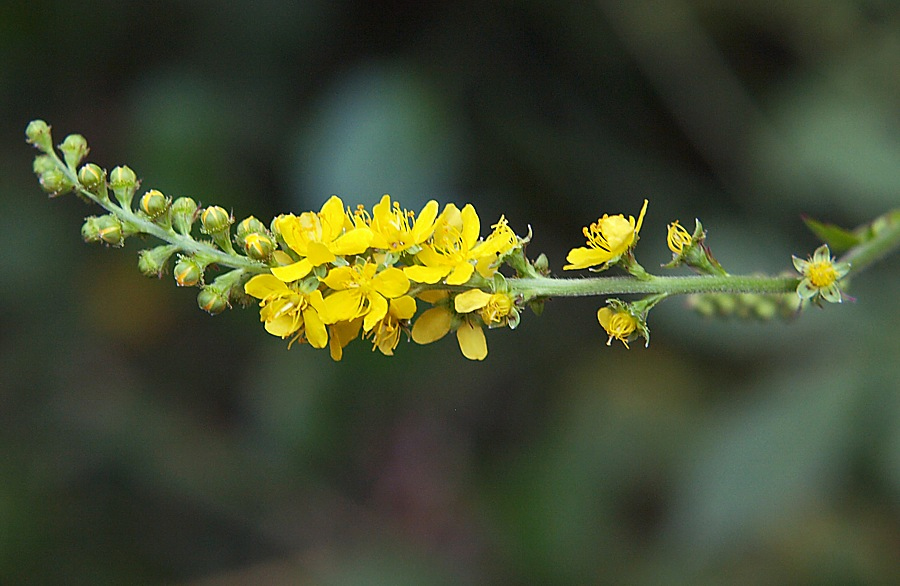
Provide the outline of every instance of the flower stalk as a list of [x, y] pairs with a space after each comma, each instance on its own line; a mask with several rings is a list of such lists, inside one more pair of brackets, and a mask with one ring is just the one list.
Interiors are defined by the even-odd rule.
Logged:
[[[546, 299], [594, 296], [608, 297], [596, 314], [600, 327], [625, 346], [640, 336], [649, 344], [648, 315], [654, 306], [673, 295], [694, 295], [694, 308], [707, 315], [724, 314], [731, 305], [761, 319], [797, 312], [809, 302], [840, 302], [846, 280], [900, 248], [900, 210], [891, 211], [852, 233], [829, 227], [827, 232], [853, 244], [840, 259], [832, 259], [827, 241], [805, 260], [793, 256], [794, 275], [732, 275], [712, 255], [700, 220], [691, 234], [677, 220], [668, 225], [667, 243], [674, 257], [663, 269], [688, 266], [696, 276], [651, 275], [637, 260], [635, 251], [648, 207], [645, 199], [637, 217], [604, 214], [582, 230], [587, 245], [570, 249], [564, 270], [604, 271], [616, 267], [628, 276], [561, 278], [551, 276], [547, 257], [540, 253], [533, 262], [524, 253], [531, 236], [518, 237], [502, 215], [485, 237], [475, 207], [429, 202], [417, 213], [384, 196], [370, 211], [359, 205], [354, 211], [334, 195], [317, 211], [279, 215], [267, 226], [252, 216], [237, 223], [231, 213], [218, 205], [202, 207], [189, 197], [171, 198], [153, 188], [134, 201], [141, 181], [127, 165], [108, 172], [94, 163], [82, 164], [90, 149], [82, 135], [71, 135], [55, 150], [47, 123], [36, 119], [26, 128], [27, 141], [40, 151], [32, 167], [43, 189], [53, 197], [72, 191], [106, 211], [107, 215], [88, 217], [82, 229], [84, 240], [119, 247], [132, 235], [149, 235], [163, 242], [140, 252], [138, 266], [145, 275], [162, 277], [175, 258], [174, 279], [179, 287], [199, 287], [198, 306], [214, 316], [235, 305], [257, 301], [266, 332], [289, 341], [328, 349], [333, 359], [340, 360], [345, 346], [355, 338], [371, 339], [373, 346], [390, 357], [403, 337], [427, 345], [454, 331], [463, 355], [474, 361], [487, 356], [486, 330], [517, 327], [526, 307], [539, 316]], [[626, 302], [615, 297], [622, 295], [644, 296]]]

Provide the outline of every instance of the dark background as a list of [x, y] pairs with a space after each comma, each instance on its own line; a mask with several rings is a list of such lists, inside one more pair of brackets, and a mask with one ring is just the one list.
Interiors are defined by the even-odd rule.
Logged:
[[81, 243], [81, 219], [97, 211], [69, 196], [49, 202], [35, 182], [23, 130], [32, 117], [52, 123], [57, 143], [69, 132], [83, 133], [102, 167], [129, 164], [149, 187], [232, 209], [238, 218], [316, 209], [333, 193], [370, 207], [385, 192], [416, 209], [427, 200], [475, 204], [486, 226], [503, 213], [518, 233], [535, 232], [529, 255], [546, 252], [558, 276], [569, 248], [582, 245], [581, 228], [603, 213], [636, 215], [645, 196], [651, 201], [636, 255], [650, 269], [671, 258], [664, 244], [666, 223], [702, 218], [716, 256], [732, 273], [789, 270], [791, 253], [805, 258], [819, 243], [801, 226], [800, 213], [852, 227], [897, 206], [900, 180], [900, 10], [894, 0], [758, 1], [727, 0], [370, 2], [35, 0], [0, 5], [0, 343], [0, 583], [35, 584], [885, 584], [900, 576], [900, 348], [896, 299], [900, 278], [896, 256], [858, 277], [848, 291], [859, 301], [807, 312], [793, 324], [706, 320], [670, 299], [650, 315], [653, 344], [609, 347], [594, 317], [601, 299], [553, 300], [539, 318], [527, 312], [518, 331], [489, 331], [486, 362], [466, 362], [451, 338], [425, 347], [402, 343], [392, 359], [357, 341], [335, 365], [323, 351], [286, 345], [263, 331], [253, 308], [211, 318], [196, 309], [195, 292], [139, 275], [135, 242], [121, 251]]

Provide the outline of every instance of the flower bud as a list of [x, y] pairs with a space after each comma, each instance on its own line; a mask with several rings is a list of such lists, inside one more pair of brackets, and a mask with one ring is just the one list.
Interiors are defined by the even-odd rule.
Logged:
[[55, 197], [71, 191], [74, 186], [67, 176], [63, 172], [56, 168], [52, 168], [41, 173], [39, 177], [39, 182], [43, 190], [47, 192], [51, 197]]
[[116, 198], [123, 207], [131, 209], [133, 196], [139, 186], [139, 182], [134, 171], [127, 166], [117, 166], [109, 173], [109, 185], [113, 190]]
[[92, 216], [85, 219], [85, 222], [81, 230], [82, 238], [87, 242], [92, 243], [100, 241], [100, 229], [98, 223], [99, 218], [95, 216]]
[[89, 151], [88, 143], [82, 135], [78, 134], [71, 134], [64, 139], [63, 143], [59, 145], [59, 149], [63, 154], [65, 160], [68, 167], [74, 172], [77, 167], [83, 160]]
[[267, 233], [265, 225], [253, 216], [246, 218], [236, 225], [236, 238], [242, 240], [247, 235], [253, 233], [259, 233], [263, 234]]
[[154, 248], [140, 251], [138, 265], [140, 272], [146, 276], [160, 278], [165, 271], [166, 265], [169, 259], [179, 247], [172, 245], [162, 245]]
[[78, 180], [85, 189], [105, 200], [108, 197], [106, 191], [106, 172], [96, 164], [90, 163], [81, 167], [78, 173]]
[[268, 259], [275, 249], [275, 242], [271, 237], [263, 233], [252, 232], [246, 235], [243, 239], [243, 247], [247, 255], [252, 259], [262, 261]]
[[56, 163], [53, 157], [46, 155], [37, 155], [33, 162], [33, 172], [39, 176], [47, 171], [57, 169]]
[[197, 285], [202, 280], [203, 274], [203, 268], [192, 258], [184, 257], [177, 262], [173, 270], [173, 274], [177, 285], [183, 287], [188, 286], [188, 287]]
[[123, 246], [125, 238], [122, 225], [118, 218], [113, 215], [107, 215], [96, 218], [96, 226], [99, 239], [108, 244], [114, 246]]
[[188, 235], [191, 231], [192, 224], [196, 220], [197, 216], [198, 205], [195, 200], [189, 197], [178, 197], [172, 205], [172, 222], [176, 231], [184, 235]]
[[223, 208], [219, 206], [209, 206], [201, 214], [201, 232], [210, 235], [218, 246], [224, 251], [234, 254], [234, 249], [230, 239], [229, 233], [230, 227], [233, 222], [233, 217]]
[[45, 153], [51, 153], [53, 149], [51, 131], [51, 127], [44, 121], [39, 119], [29, 122], [25, 131], [28, 143], [33, 145], [39, 150]]
[[198, 295], [198, 307], [212, 315], [216, 315], [221, 313], [230, 306], [226, 295], [214, 287], [208, 286], [202, 289]]
[[218, 233], [228, 230], [234, 220], [225, 209], [219, 206], [209, 206], [201, 213], [201, 231], [206, 234], [212, 235]]
[[151, 189], [142, 196], [139, 203], [139, 209], [152, 220], [159, 218], [168, 210], [171, 200], [159, 191], [155, 189]]

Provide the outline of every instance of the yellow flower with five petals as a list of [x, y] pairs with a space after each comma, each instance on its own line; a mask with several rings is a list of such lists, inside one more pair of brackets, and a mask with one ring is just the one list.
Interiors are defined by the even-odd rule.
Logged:
[[563, 266], [564, 270], [576, 270], [603, 265], [600, 270], [615, 262], [636, 243], [645, 213], [649, 202], [645, 199], [637, 221], [632, 215], [626, 219], [622, 214], [611, 216], [605, 214], [594, 223], [582, 230], [587, 240], [587, 247], [581, 247], [570, 250], [566, 260], [571, 264]]
[[339, 256], [360, 254], [369, 248], [373, 238], [373, 232], [367, 227], [354, 225], [344, 209], [344, 204], [338, 196], [332, 196], [322, 207], [320, 212], [304, 212], [299, 217], [291, 214], [279, 216], [273, 223], [274, 228], [290, 249], [300, 256], [300, 260], [284, 266], [272, 267], [272, 274], [284, 282], [291, 282], [301, 279], [310, 273], [314, 267], [332, 262]]
[[423, 264], [406, 267], [404, 271], [411, 280], [422, 283], [434, 284], [443, 279], [449, 285], [458, 285], [466, 283], [477, 269], [481, 276], [488, 278], [496, 272], [496, 263], [501, 256], [511, 251], [518, 243], [518, 239], [503, 217], [493, 227], [493, 232], [484, 241], [479, 243], [480, 220], [473, 206], [468, 203], [461, 211], [453, 204], [447, 204], [441, 214], [436, 220], [431, 242], [425, 245], [415, 258]]
[[423, 243], [431, 236], [438, 212], [438, 203], [433, 200], [427, 201], [417, 218], [413, 212], [401, 208], [399, 202], [391, 202], [390, 195], [384, 195], [379, 203], [373, 207], [371, 218], [367, 223], [373, 234], [371, 247], [392, 252], [400, 252]]
[[260, 300], [260, 321], [265, 322], [265, 330], [271, 334], [283, 338], [291, 337], [291, 343], [297, 340], [307, 340], [314, 348], [324, 348], [328, 339], [327, 331], [321, 315], [326, 311], [321, 291], [315, 290], [308, 294], [301, 291], [297, 285], [288, 285], [272, 275], [264, 274], [254, 276], [245, 284], [244, 289], [247, 294]]
[[367, 260], [364, 264], [335, 267], [321, 281], [334, 292], [324, 298], [326, 323], [331, 324], [363, 317], [363, 330], [368, 333], [388, 312], [388, 299], [393, 299], [405, 294], [409, 289], [409, 280], [399, 268], [390, 267], [378, 272], [378, 264]]

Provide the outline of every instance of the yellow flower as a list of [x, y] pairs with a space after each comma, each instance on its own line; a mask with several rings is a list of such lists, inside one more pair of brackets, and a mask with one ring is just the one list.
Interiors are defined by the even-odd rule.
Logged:
[[842, 295], [836, 283], [850, 271], [850, 263], [838, 263], [831, 257], [829, 248], [827, 244], [819, 247], [814, 253], [813, 257], [805, 260], [792, 256], [793, 265], [803, 277], [798, 285], [797, 292], [802, 299], [812, 299], [816, 301], [820, 298], [832, 303], [841, 303]]
[[417, 218], [413, 212], [401, 209], [398, 202], [391, 203], [390, 195], [384, 195], [380, 202], [373, 207], [371, 219], [368, 224], [374, 234], [370, 247], [386, 250], [390, 252], [400, 252], [423, 243], [431, 236], [438, 211], [438, 203], [433, 200], [427, 202]]
[[515, 311], [513, 299], [506, 292], [487, 293], [477, 289], [472, 289], [458, 295], [454, 299], [454, 306], [457, 313], [469, 313], [477, 310], [484, 323], [490, 327], [496, 325], [506, 325], [510, 316]]
[[669, 248], [674, 254], [679, 255], [682, 253], [685, 246], [689, 246], [692, 242], [692, 235], [676, 221], [668, 225], [667, 242]]
[[390, 300], [390, 306], [387, 314], [369, 332], [373, 341], [373, 350], [377, 347], [384, 355], [391, 356], [399, 342], [401, 331], [416, 312], [416, 302], [412, 297], [406, 295]]
[[447, 284], [458, 285], [467, 282], [477, 268], [479, 274], [487, 278], [497, 271], [495, 265], [500, 256], [509, 252], [518, 244], [518, 239], [512, 231], [503, 217], [494, 225], [492, 234], [484, 241], [479, 244], [480, 220], [473, 206], [468, 203], [461, 211], [453, 204], [448, 204], [436, 220], [431, 242], [425, 245], [415, 258], [423, 264], [406, 267], [403, 272], [413, 281], [432, 284], [444, 279]]
[[374, 235], [367, 226], [355, 226], [345, 212], [342, 200], [336, 196], [332, 196], [322, 207], [319, 213], [305, 212], [298, 217], [291, 214], [279, 216], [275, 221], [273, 227], [281, 236], [290, 249], [303, 258], [285, 266], [272, 267], [272, 274], [286, 283], [304, 278], [314, 267], [335, 261], [337, 256], [360, 254], [369, 247]]
[[648, 204], [645, 199], [637, 221], [631, 216], [626, 220], [624, 215], [609, 216], [605, 214], [598, 221], [583, 229], [583, 233], [587, 239], [587, 247], [583, 247], [572, 249], [567, 256], [567, 260], [570, 264], [563, 266], [564, 270], [577, 270], [602, 265], [606, 266], [617, 260], [633, 246], [636, 242]]
[[620, 340], [628, 349], [628, 341], [639, 327], [638, 320], [627, 311], [621, 310], [614, 310], [608, 307], [602, 307], [597, 314], [597, 318], [600, 324], [606, 331], [609, 336], [607, 345], [611, 345], [613, 338]]
[[245, 285], [244, 289], [247, 294], [260, 300], [260, 320], [265, 322], [265, 328], [270, 334], [285, 338], [292, 336], [291, 343], [297, 340], [307, 340], [314, 348], [322, 348], [326, 345], [328, 337], [321, 315], [324, 311], [324, 303], [321, 291], [315, 290], [308, 295], [293, 287], [289, 286], [271, 274], [254, 275]]
[[321, 281], [335, 292], [324, 298], [326, 313], [325, 323], [332, 324], [342, 321], [350, 321], [356, 318], [364, 317], [363, 328], [368, 333], [388, 312], [388, 300], [399, 297], [407, 292], [410, 284], [408, 279], [400, 269], [389, 267], [378, 273], [376, 263], [368, 261], [362, 264], [333, 268]]

